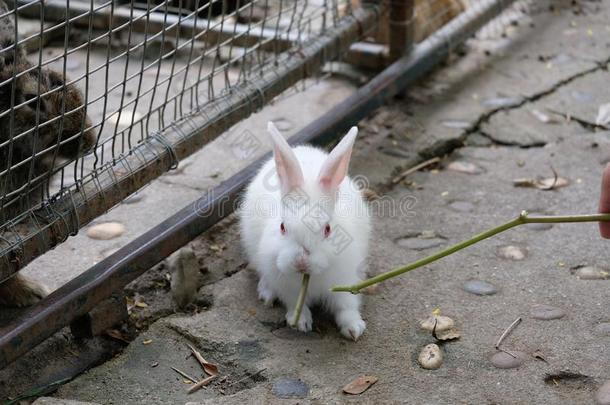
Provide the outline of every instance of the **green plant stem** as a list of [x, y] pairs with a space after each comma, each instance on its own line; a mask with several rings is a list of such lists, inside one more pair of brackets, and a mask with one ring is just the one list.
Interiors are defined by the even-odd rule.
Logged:
[[299, 294], [296, 305], [294, 318], [291, 326], [296, 326], [299, 320], [305, 300], [309, 282], [310, 275], [306, 273], [303, 275], [301, 288]]
[[351, 286], [337, 286], [332, 288], [331, 291], [336, 292], [350, 292], [354, 294], [359, 293], [362, 289], [397, 276], [428, 264], [459, 251], [490, 237], [520, 225], [535, 223], [564, 223], [591, 222], [610, 221], [610, 214], [575, 215], [561, 216], [549, 216], [529, 217], [527, 211], [523, 211], [518, 217], [497, 227], [491, 229], [477, 235], [467, 240], [454, 245], [446, 249], [416, 261], [407, 265], [376, 276]]

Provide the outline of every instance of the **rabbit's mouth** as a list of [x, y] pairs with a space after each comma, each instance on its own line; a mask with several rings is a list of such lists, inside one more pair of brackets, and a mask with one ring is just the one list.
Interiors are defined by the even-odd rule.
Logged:
[[295, 267], [298, 273], [307, 274], [309, 273], [309, 264], [305, 261], [297, 260], [296, 264], [295, 262]]

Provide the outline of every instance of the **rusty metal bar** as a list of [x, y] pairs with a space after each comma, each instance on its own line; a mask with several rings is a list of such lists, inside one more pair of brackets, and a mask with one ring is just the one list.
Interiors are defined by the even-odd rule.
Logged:
[[354, 9], [354, 14], [309, 43], [293, 52], [284, 52], [278, 57], [277, 64], [272, 64], [249, 81], [234, 87], [226, 94], [206, 105], [198, 112], [184, 117], [163, 131], [149, 136], [146, 141], [139, 144], [126, 156], [66, 190], [64, 194], [21, 222], [22, 228], [38, 229], [41, 222], [46, 224], [40, 232], [25, 236], [14, 230], [0, 228], [0, 251], [0, 281], [4, 280], [41, 254], [56, 246], [81, 227], [111, 208], [142, 187], [169, 170], [180, 160], [190, 155], [220, 135], [236, 123], [263, 107], [265, 102], [272, 99], [291, 86], [320, 69], [325, 62], [336, 59], [346, 52], [351, 44], [363, 36], [365, 32], [374, 28], [377, 21], [377, 8]]
[[390, 31], [389, 46], [390, 60], [395, 61], [410, 51], [413, 44], [414, 16], [414, 0], [390, 0], [389, 15], [389, 25]]
[[[269, 154], [239, 172], [204, 196], [136, 239], [51, 294], [5, 328], [0, 329], [0, 368], [4, 367], [64, 326], [93, 309], [95, 305], [115, 292], [119, 291], [128, 283], [231, 213], [239, 194]], [[476, 8], [472, 8], [417, 46], [411, 52], [394, 63], [340, 104], [290, 138], [290, 144], [310, 143], [322, 145], [337, 137], [349, 127], [360, 120], [428, 72], [439, 62], [446, 58], [453, 46], [462, 42], [514, 1], [512, 0], [481, 0]]]

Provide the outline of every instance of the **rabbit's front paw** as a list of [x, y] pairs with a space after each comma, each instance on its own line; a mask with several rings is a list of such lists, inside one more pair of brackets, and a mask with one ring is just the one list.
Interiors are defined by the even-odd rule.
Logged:
[[348, 339], [355, 341], [362, 335], [366, 327], [366, 323], [362, 319], [358, 311], [343, 311], [338, 318], [341, 320], [338, 324], [341, 334]]
[[[309, 309], [305, 304], [302, 308], [301, 314], [298, 322], [295, 326], [299, 331], [306, 332], [310, 332], [312, 329], [312, 324], [313, 324], [311, 311]], [[295, 316], [295, 310], [289, 310], [286, 315], [286, 322], [291, 326]]]

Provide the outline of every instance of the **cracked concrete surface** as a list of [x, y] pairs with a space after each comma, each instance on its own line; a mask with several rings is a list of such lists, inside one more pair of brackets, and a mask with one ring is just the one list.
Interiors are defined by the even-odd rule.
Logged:
[[[191, 243], [205, 269], [199, 295], [208, 307], [191, 314], [176, 314], [157, 320], [120, 355], [60, 388], [55, 397], [109, 404], [222, 403], [285, 403], [273, 391], [287, 377], [307, 386], [307, 397], [288, 401], [319, 403], [363, 402], [368, 403], [594, 403], [595, 392], [610, 376], [610, 336], [602, 326], [610, 324], [608, 279], [586, 280], [577, 278], [572, 269], [586, 264], [608, 270], [607, 243], [599, 238], [595, 224], [520, 227], [425, 267], [385, 282], [365, 297], [364, 315], [368, 329], [357, 344], [341, 339], [331, 319], [319, 310], [314, 312], [314, 332], [303, 335], [288, 329], [283, 322], [284, 308], [266, 308], [256, 299], [256, 276], [246, 266], [233, 217]], [[603, 2], [538, 2], [529, 19], [509, 31], [507, 38], [469, 40], [467, 55], [429, 76], [417, 87], [363, 121], [350, 173], [367, 176], [370, 186], [394, 203], [415, 198], [414, 216], [394, 215], [387, 211], [376, 211], [369, 269], [371, 276], [410, 262], [515, 217], [522, 209], [544, 214], [595, 213], [601, 169], [610, 159], [610, 133], [564, 118], [573, 116], [588, 122], [594, 119], [599, 104], [610, 101], [607, 90], [610, 49], [610, 4]], [[463, 337], [441, 345], [445, 362], [439, 370], [422, 370], [416, 360], [421, 348], [435, 339], [419, 328], [419, 322], [437, 308], [455, 320]], [[187, 396], [187, 384], [169, 368], [173, 366], [199, 377], [198, 365], [188, 355], [187, 342], [196, 346], [208, 360], [218, 363], [222, 377], [205, 390]], [[489, 360], [499, 335], [519, 316], [524, 320], [502, 343], [505, 350], [527, 352], [527, 361], [519, 369], [497, 370]], [[549, 191], [513, 187], [514, 178], [552, 176], [552, 168], [569, 181], [569, 186]], [[361, 396], [344, 396], [340, 388], [362, 374], [376, 375], [380, 380]], [[433, 155], [442, 157], [440, 165], [410, 175], [396, 186], [390, 182], [394, 175]], [[539, 303], [559, 307], [567, 313], [560, 319], [544, 321], [532, 318], [531, 309]], [[465, 292], [464, 283], [472, 279], [490, 282], [499, 292], [486, 297]], [[440, 236], [430, 245], [399, 245], [397, 241], [432, 232]], [[468, 162], [479, 168], [477, 175], [448, 170], [450, 162]], [[498, 252], [505, 246], [516, 246], [525, 256], [519, 260], [505, 259]], [[173, 180], [199, 187], [190, 165]], [[554, 117], [553, 123], [543, 123], [533, 114], [534, 109]], [[163, 288], [156, 295], [168, 299]], [[165, 270], [155, 269], [151, 278]]]

